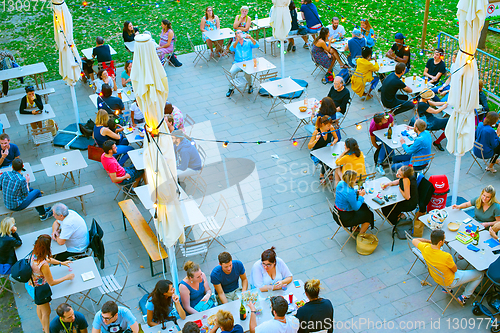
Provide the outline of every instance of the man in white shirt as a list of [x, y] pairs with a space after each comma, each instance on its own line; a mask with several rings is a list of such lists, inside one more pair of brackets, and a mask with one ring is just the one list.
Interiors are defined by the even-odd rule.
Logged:
[[250, 321], [249, 325], [250, 333], [297, 333], [299, 328], [299, 320], [293, 316], [286, 316], [286, 312], [288, 311], [288, 302], [281, 296], [274, 296], [270, 298], [272, 308], [272, 312], [274, 319], [266, 321], [257, 326], [256, 315], [256, 309], [253, 302], [249, 302], [248, 305], [251, 311]]
[[345, 29], [342, 25], [339, 24], [339, 18], [337, 17], [333, 17], [332, 20], [332, 24], [328, 26], [329, 31], [330, 35], [329, 37], [337, 40], [343, 39], [345, 35], [346, 34]]
[[72, 210], [69, 210], [67, 206], [61, 203], [57, 203], [52, 208], [54, 216], [56, 220], [53, 224], [52, 229], [52, 238], [60, 245], [66, 245], [67, 251], [56, 255], [56, 260], [65, 261], [72, 256], [84, 253], [89, 245], [89, 236], [86, 223], [84, 219], [79, 214]]

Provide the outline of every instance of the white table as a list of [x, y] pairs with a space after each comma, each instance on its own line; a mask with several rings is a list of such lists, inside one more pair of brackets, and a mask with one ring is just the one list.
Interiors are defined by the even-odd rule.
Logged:
[[5, 114], [0, 114], [0, 122], [3, 126], [3, 128], [4, 130], [9, 128], [11, 127], [7, 117]]
[[454, 107], [449, 104], [448, 104], [446, 108], [443, 111], [444, 113], [450, 115], [451, 117]]
[[[62, 174], [64, 178], [61, 188], [64, 186], [66, 179], [71, 180], [76, 186], [75, 176], [74, 178], [73, 171], [78, 171], [78, 185], [80, 185], [80, 173], [81, 169], [86, 168], [88, 165], [83, 156], [80, 150], [72, 150], [67, 152], [47, 157], [41, 159], [42, 164], [48, 177], [54, 177], [55, 183], [55, 188], [57, 191], [57, 180], [56, 176]], [[64, 157], [67, 161], [67, 165], [62, 165], [63, 159]]]
[[[89, 296], [90, 291], [94, 288], [99, 287], [103, 284], [101, 277], [93, 258], [91, 257], [86, 257], [86, 258], [75, 260], [70, 265], [71, 272], [67, 266], [53, 266], [50, 268], [53, 278], [56, 279], [63, 277], [68, 274], [72, 273], [76, 275], [73, 280], [65, 281], [57, 285], [51, 287], [52, 291], [52, 299], [65, 298], [65, 302], [71, 301], [79, 307], [74, 311], [78, 311], [82, 307], [93, 314], [96, 311], [90, 311], [83, 306], [84, 301], [88, 298], [95, 303], [98, 303]], [[92, 279], [84, 282], [81, 275], [89, 271], [93, 272], [95, 277]], [[70, 298], [73, 294], [81, 294], [81, 296], [75, 301]]]
[[[15, 250], [18, 261], [19, 260], [25, 257], [33, 250], [34, 244], [39, 235], [46, 234], [50, 236], [52, 233], [52, 226], [47, 228], [43, 229], [37, 231], [22, 235], [20, 237], [22, 241], [22, 245]], [[52, 239], [51, 244], [51, 252], [53, 256], [60, 253], [67, 251], [66, 245], [60, 245]]]
[[268, 71], [276, 68], [276, 66], [263, 57], [259, 57], [255, 59], [257, 60], [256, 65], [258, 66], [254, 66], [254, 59], [237, 63], [234, 64], [238, 67], [247, 74], [254, 76], [259, 72]]
[[495, 250], [499, 250], [500, 246], [496, 246], [492, 248], [487, 244], [483, 243], [492, 238], [490, 235], [488, 230], [483, 230], [479, 232], [479, 243], [475, 246], [481, 249], [477, 252], [467, 249], [468, 244], [466, 245], [457, 240], [454, 240], [448, 243], [449, 246], [458, 253], [469, 263], [477, 270], [480, 271], [487, 270], [491, 263], [493, 263], [497, 259], [499, 255], [492, 252]]
[[330, 181], [330, 176], [333, 176], [335, 169], [341, 167], [336, 164], [336, 160], [341, 153], [345, 150], [345, 142], [340, 141], [333, 145], [329, 144], [328, 146], [318, 149], [311, 151], [311, 155], [315, 156], [317, 158], [328, 167], [327, 171], [325, 173], [324, 178], [333, 193], [334, 189], [335, 191], [334, 185], [334, 181]]
[[[152, 209], [153, 207], [154, 201], [153, 201], [149, 192], [148, 185], [143, 185], [135, 188], [134, 189], [134, 190], [144, 207], [148, 210]], [[179, 185], [180, 194], [179, 201], [183, 201], [189, 198], [185, 191]]]
[[134, 143], [138, 143], [141, 148], [144, 138], [144, 133], [143, 128], [144, 124], [140, 124], [135, 127], [132, 128], [132, 131], [130, 131], [130, 128], [125, 127], [124, 131], [123, 132], [127, 139], [129, 143], [129, 144]]
[[165, 333], [178, 333], [178, 331], [174, 322], [170, 321], [169, 321], [165, 323], [165, 329], [161, 329], [162, 325], [158, 325], [153, 327], [150, 327], [146, 324], [141, 325], [142, 331], [144, 333], [160, 333], [158, 332]]
[[[48, 71], [44, 63], [37, 63], [35, 64], [27, 65], [0, 71], [0, 81], [3, 81], [23, 77], [28, 76], [32, 76], [35, 81], [38, 90], [46, 88], [43, 73], [46, 73]], [[40, 79], [40, 85], [39, 87], [38, 79]]]
[[412, 94], [414, 95], [419, 93], [425, 89], [427, 88], [431, 88], [432, 86], [433, 85], [428, 83], [426, 84], [424, 79], [418, 76], [417, 76], [415, 80], [413, 79], [413, 75], [411, 76], [407, 76], [404, 81], [404, 82], [408, 88], [409, 86], [412, 90]]
[[[405, 130], [415, 139], [416, 138], [416, 134], [412, 129], [408, 129], [407, 125], [401, 124], [403, 125], [396, 125], [392, 127], [392, 139], [388, 139], [386, 135], [388, 131], [388, 128], [375, 131], [373, 133], [377, 138], [390, 148], [394, 150], [398, 150], [402, 148], [402, 143], [401, 145], [400, 138], [402, 137], [401, 133]], [[405, 142], [407, 146], [413, 144], [414, 140], [410, 140], [407, 136], [404, 136]]]
[[[91, 59], [93, 58], [92, 54], [93, 52], [93, 48], [95, 47], [90, 47], [92, 48], [82, 49], [81, 51], [86, 58], [90, 60]], [[117, 53], [110, 44], [109, 46], [110, 48], [110, 52], [111, 56], [115, 55]]]
[[[470, 223], [479, 227], [479, 230], [483, 230], [484, 228], [482, 225], [463, 211], [459, 209], [453, 209], [450, 207], [446, 207], [445, 209], [448, 213], [448, 217], [444, 220], [443, 224], [442, 229], [445, 233], [445, 241], [450, 242], [456, 240], [456, 236], [459, 231], [465, 231], [465, 227]], [[427, 215], [420, 216], [419, 219], [426, 227], [431, 228], [430, 223], [430, 214], [425, 214]], [[448, 229], [448, 224], [451, 222], [455, 222], [459, 224], [460, 228], [456, 231], [452, 231]], [[471, 221], [466, 224], [462, 222], [470, 217]]]
[[[395, 70], [396, 62], [390, 58], [384, 57], [381, 59], [377, 59], [377, 63], [379, 64], [379, 68], [378, 73], [383, 74], [396, 71]], [[372, 61], [373, 65], [375, 62], [373, 59]]]
[[[129, 51], [133, 53], [135, 52], [135, 41], [130, 41], [132, 42], [124, 42], [124, 44]], [[160, 46], [155, 42], [157, 41], [152, 40], [155, 45], [155, 47], [156, 47]]]
[[[44, 109], [42, 113], [36, 115], [30, 114], [21, 114], [18, 109], [15, 113], [20, 125], [27, 125], [41, 121], [44, 121], [48, 119], [55, 118], [55, 114], [50, 104], [44, 104]], [[28, 127], [28, 133], [29, 131], [29, 125]]]
[[[128, 94], [123, 88], [123, 90], [121, 93], [121, 98], [123, 102], [124, 103], [128, 103], [133, 101], [130, 98], [131, 94]], [[98, 105], [98, 94], [92, 94], [88, 96], [90, 97], [89, 98], [97, 109]], [[118, 91], [113, 91], [111, 96], [118, 97]], [[103, 100], [99, 101], [102, 102], [102, 101]], [[120, 90], [122, 89], [117, 89]]]
[[[203, 32], [206, 38], [207, 38], [215, 42], [216, 41], [223, 41], [223, 40], [231, 38], [231, 39], [235, 37], [235, 34], [233, 30], [228, 28], [221, 28], [223, 29], [219, 29], [208, 31]], [[224, 53], [224, 48], [218, 43], [214, 43], [214, 44], [216, 48], [217, 52], [221, 53], [221, 57]]]
[[[27, 173], [28, 174], [30, 178], [30, 183], [35, 182], [36, 180], [35, 176], [32, 170], [30, 163], [25, 162], [23, 163], [25, 171], [21, 171], [21, 172], [25, 177]], [[4, 172], [12, 171], [12, 166], [10, 166], [6, 167], [0, 168], [0, 175]]]
[[281, 103], [288, 104], [292, 101], [286, 102], [282, 96], [295, 93], [296, 92], [301, 91], [305, 89], [298, 84], [289, 77], [284, 78], [272, 81], [269, 81], [261, 83], [261, 87], [265, 89], [273, 98], [273, 102], [267, 116]]
[[[299, 123], [292, 135], [291, 140], [295, 134], [300, 127], [307, 124], [308, 120], [310, 119], [313, 114], [313, 109], [315, 110], [319, 109], [319, 101], [315, 98], [309, 98], [306, 103], [302, 100], [284, 105], [286, 109], [292, 113], [299, 121]], [[307, 110], [303, 112], [298, 108], [302, 106], [308, 106]]]
[[135, 149], [128, 152], [128, 155], [132, 162], [136, 170], [143, 170], [145, 169], [143, 153], [144, 153], [144, 149], [142, 148], [140, 149]]

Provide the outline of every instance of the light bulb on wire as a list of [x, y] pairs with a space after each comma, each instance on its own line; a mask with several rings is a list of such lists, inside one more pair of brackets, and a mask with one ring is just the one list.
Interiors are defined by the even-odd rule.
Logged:
[[227, 147], [229, 143], [230, 142], [226, 141], [221, 145], [225, 148], [227, 148]]
[[108, 6], [107, 11], [107, 13], [111, 13], [112, 10], [110, 6]]
[[360, 123], [357, 123], [356, 125], [356, 129], [359, 130], [361, 130], [362, 126]]
[[293, 146], [297, 146], [298, 144], [299, 143], [295, 140], [293, 140]]

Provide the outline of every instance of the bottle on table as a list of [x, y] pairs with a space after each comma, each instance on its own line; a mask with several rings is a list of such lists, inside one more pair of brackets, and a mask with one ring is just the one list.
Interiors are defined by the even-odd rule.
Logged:
[[389, 125], [387, 137], [390, 141], [392, 138], [393, 131], [392, 129], [392, 125]]
[[240, 311], [240, 320], [245, 320], [246, 318], [246, 309], [243, 303], [243, 299], [241, 302]]

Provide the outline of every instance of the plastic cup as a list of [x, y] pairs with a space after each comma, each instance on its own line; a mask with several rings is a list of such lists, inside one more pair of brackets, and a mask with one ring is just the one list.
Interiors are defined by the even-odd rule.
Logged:
[[288, 297], [289, 295], [289, 302], [290, 304], [293, 303], [293, 294], [289, 294]]

